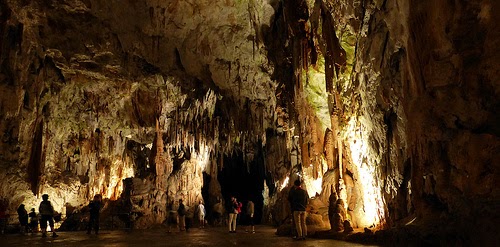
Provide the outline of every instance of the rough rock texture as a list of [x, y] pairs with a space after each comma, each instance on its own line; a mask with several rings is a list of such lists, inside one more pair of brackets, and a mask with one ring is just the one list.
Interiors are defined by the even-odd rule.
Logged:
[[[332, 220], [338, 231], [346, 219], [354, 228], [379, 229], [397, 229], [368, 235], [404, 240], [410, 234], [416, 242], [435, 245], [440, 237], [453, 244], [468, 244], [478, 239], [491, 244], [493, 225], [498, 219], [500, 193], [494, 182], [498, 180], [500, 151], [498, 107], [499, 84], [496, 76], [500, 67], [498, 17], [499, 3], [492, 0], [455, 1], [337, 0], [238, 1], [232, 0], [200, 1], [159, 0], [121, 1], [68, 0], [46, 1], [6, 1], [0, 2], [0, 132], [0, 199], [7, 199], [11, 212], [22, 202], [29, 207], [37, 205], [41, 194], [48, 193], [59, 212], [65, 213], [82, 208], [95, 193], [103, 194], [110, 208], [118, 205], [139, 215], [135, 226], [142, 227], [163, 222], [167, 201], [182, 198], [192, 207], [200, 199], [207, 200], [209, 209], [230, 191], [220, 175], [242, 170], [231, 168], [236, 164], [260, 171], [254, 180], [256, 193], [263, 192], [263, 221], [281, 225], [290, 221], [286, 195], [293, 181], [301, 177], [312, 199], [308, 223], [327, 228]], [[334, 192], [346, 214], [329, 215], [327, 206]], [[474, 234], [466, 235], [468, 229], [475, 229]]]
[[498, 179], [498, 152], [500, 148], [498, 134], [498, 80], [493, 76], [498, 72], [499, 62], [497, 17], [491, 13], [500, 6], [492, 1], [474, 1], [460, 2], [436, 1], [425, 3], [414, 1], [389, 1], [362, 2], [360, 6], [355, 4], [334, 5], [343, 16], [342, 8], [364, 11], [363, 18], [358, 18], [354, 26], [352, 18], [345, 21], [358, 36], [356, 47], [356, 62], [352, 76], [352, 83], [346, 90], [357, 91], [352, 95], [348, 95], [352, 102], [347, 101], [357, 112], [359, 125], [369, 146], [363, 162], [376, 165], [375, 170], [377, 186], [383, 190], [383, 200], [386, 208], [384, 213], [388, 226], [400, 226], [415, 218], [413, 224], [434, 230], [435, 235], [466, 236], [446, 239], [451, 242], [488, 241], [496, 238], [491, 235], [495, 224], [498, 220], [499, 192], [493, 182]]
[[[12, 206], [24, 201], [31, 205], [37, 204], [38, 199], [29, 194], [50, 193], [58, 211], [65, 211], [65, 204], [78, 205], [84, 203], [96, 193], [102, 193], [106, 198], [117, 199], [123, 188], [122, 178], [137, 177], [133, 182], [137, 187], [150, 187], [151, 202], [144, 204], [149, 212], [164, 211], [165, 193], [172, 197], [192, 197], [184, 192], [191, 190], [201, 193], [202, 171], [212, 174], [218, 170], [209, 165], [208, 156], [218, 157], [217, 152], [228, 152], [236, 146], [243, 146], [252, 140], [257, 140], [272, 121], [274, 106], [274, 87], [259, 38], [259, 27], [269, 22], [273, 9], [267, 4], [255, 2], [245, 3], [233, 1], [206, 2], [166, 1], [146, 1], [130, 3], [93, 1], [7, 1], [2, 2], [1, 57], [2, 71], [1, 100], [2, 122], [2, 196], [9, 197]], [[188, 179], [195, 188], [167, 188], [195, 170], [195, 181]], [[245, 111], [245, 117], [227, 118]], [[157, 210], [154, 200], [163, 206]]]

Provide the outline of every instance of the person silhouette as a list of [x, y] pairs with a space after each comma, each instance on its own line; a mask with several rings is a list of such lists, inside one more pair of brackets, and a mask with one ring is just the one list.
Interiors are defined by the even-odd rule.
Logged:
[[52, 237], [57, 237], [56, 231], [54, 227], [54, 209], [50, 201], [48, 200], [49, 198], [48, 194], [45, 194], [41, 196], [43, 200], [40, 204], [39, 209], [39, 213], [41, 217], [40, 224], [41, 229], [42, 233], [42, 237], [46, 237], [47, 236], [46, 231], [47, 233], [47, 222], [48, 222], [53, 234], [52, 233]]
[[294, 188], [290, 190], [288, 198], [291, 208], [292, 213], [293, 211], [293, 217], [297, 233], [297, 240], [303, 240], [306, 238], [307, 234], [306, 215], [307, 217], [306, 210], [309, 196], [307, 192], [301, 186], [301, 181], [297, 179], [294, 183]]
[[31, 233], [34, 233], [38, 231], [38, 217], [35, 211], [35, 208], [32, 208], [30, 214], [29, 212], [28, 216], [30, 219], [29, 226]]
[[179, 206], [177, 212], [178, 212], [179, 222], [179, 230], [181, 231], [185, 231], [186, 229], [186, 209], [182, 199], [179, 199]]
[[255, 233], [254, 218], [255, 207], [253, 201], [251, 200], [250, 199], [247, 203], [246, 210], [246, 214], [248, 218], [249, 222], [246, 232], [248, 232]]
[[95, 195], [93, 201], [90, 202], [89, 205], [90, 216], [89, 221], [87, 227], [87, 234], [90, 234], [93, 228], [95, 232], [95, 234], [98, 234], [99, 228], [99, 218], [101, 206], [101, 197], [99, 194]]
[[20, 231], [23, 236], [27, 230], [28, 224], [28, 214], [24, 204], [20, 204], [20, 205], [17, 210], [19, 220], [21, 227]]

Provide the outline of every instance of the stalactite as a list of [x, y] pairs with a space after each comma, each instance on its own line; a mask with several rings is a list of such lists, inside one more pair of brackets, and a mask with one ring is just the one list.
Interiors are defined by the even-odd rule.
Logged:
[[28, 165], [28, 172], [31, 189], [32, 193], [36, 195], [39, 189], [40, 178], [42, 174], [43, 166], [42, 155], [43, 149], [42, 151], [43, 143], [43, 121], [39, 121], [35, 121], [35, 128], [31, 150], [30, 157]]

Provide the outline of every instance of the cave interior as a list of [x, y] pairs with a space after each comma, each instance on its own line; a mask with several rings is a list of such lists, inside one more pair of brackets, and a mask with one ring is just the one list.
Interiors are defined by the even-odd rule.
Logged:
[[206, 205], [209, 224], [215, 221], [215, 212], [223, 213], [231, 195], [245, 204], [254, 200], [256, 223], [274, 225], [279, 232], [291, 223], [287, 195], [295, 180], [301, 180], [310, 197], [307, 224], [317, 232], [344, 233], [343, 237], [424, 244], [477, 245], [499, 244], [496, 227], [500, 221], [499, 163], [500, 157], [499, 79], [500, 57], [500, 2], [491, 0], [450, 1], [360, 0], [201, 0], [197, 1], [159, 0], [118, 1], [74, 0], [41, 1], [4, 0], [0, 5], [0, 206], [12, 214], [21, 203], [37, 209], [42, 194], [47, 194], [62, 220], [57, 226], [62, 230], [77, 230], [85, 228], [79, 222], [90, 200], [99, 193], [104, 201], [102, 225], [119, 228], [127, 225], [124, 214], [135, 214], [134, 227], [146, 228], [162, 224], [167, 214], [167, 204], [183, 199], [192, 216], [200, 200]]

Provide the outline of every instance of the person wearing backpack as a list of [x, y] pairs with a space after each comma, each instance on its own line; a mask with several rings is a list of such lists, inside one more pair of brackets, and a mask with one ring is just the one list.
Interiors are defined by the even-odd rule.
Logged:
[[52, 205], [50, 201], [48, 200], [49, 196], [45, 194], [41, 196], [43, 200], [40, 204], [39, 209], [39, 213], [41, 217], [40, 224], [41, 229], [42, 233], [42, 237], [46, 237], [47, 236], [46, 231], [47, 233], [47, 223], [48, 221], [50, 227], [52, 230], [52, 237], [56, 237], [58, 236], [55, 231], [54, 224], [54, 218], [53, 220], [54, 214], [54, 210]]

